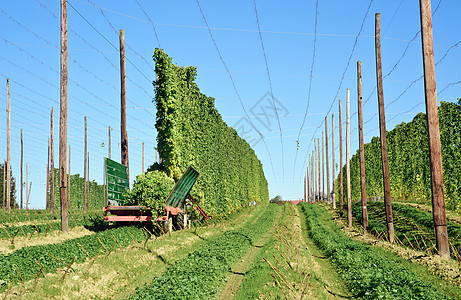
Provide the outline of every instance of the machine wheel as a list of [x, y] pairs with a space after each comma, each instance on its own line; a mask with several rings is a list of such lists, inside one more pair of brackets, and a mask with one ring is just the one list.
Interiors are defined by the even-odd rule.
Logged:
[[176, 224], [179, 229], [183, 229], [187, 227], [188, 222], [188, 218], [187, 214], [181, 213], [179, 213], [176, 218]]
[[166, 221], [164, 223], [164, 229], [165, 233], [171, 233], [173, 228], [172, 227], [173, 224], [172, 219], [171, 217]]

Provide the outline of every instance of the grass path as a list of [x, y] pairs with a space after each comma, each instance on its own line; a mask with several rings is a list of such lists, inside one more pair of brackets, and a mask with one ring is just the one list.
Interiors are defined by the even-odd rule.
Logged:
[[[225, 221], [194, 229], [174, 232], [170, 235], [164, 235], [152, 240], [148, 241], [145, 248], [140, 244], [134, 244], [124, 249], [118, 250], [107, 257], [103, 254], [94, 261], [90, 260], [80, 264], [73, 265], [76, 272], [68, 274], [62, 281], [64, 269], [40, 279], [36, 282], [32, 280], [24, 284], [13, 287], [6, 298], [11, 299], [15, 298], [30, 299], [122, 299], [133, 292], [135, 288], [151, 281], [154, 276], [159, 276], [165, 271], [167, 267], [200, 247], [209, 239], [226, 231], [243, 226], [242, 220], [252, 221], [261, 215], [262, 208], [257, 206], [253, 208], [247, 208], [244, 212], [236, 214]], [[4, 298], [5, 293], [0, 296]]]

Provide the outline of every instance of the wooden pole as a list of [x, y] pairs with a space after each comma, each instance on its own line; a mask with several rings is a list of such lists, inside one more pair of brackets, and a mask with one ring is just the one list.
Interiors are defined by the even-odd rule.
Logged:
[[7, 78], [7, 150], [6, 181], [7, 179], [6, 186], [6, 200], [7, 212], [10, 213], [11, 207], [11, 202], [10, 204], [11, 199], [10, 194], [11, 196], [11, 171], [10, 173], [11, 165], [11, 153], [10, 148], [11, 144], [10, 133], [10, 117], [11, 113], [10, 100], [10, 91], [9, 78]]
[[20, 132], [21, 138], [21, 157], [20, 174], [20, 209], [23, 209], [23, 133], [22, 128]]
[[382, 78], [381, 52], [380, 35], [380, 15], [378, 12], [375, 16], [375, 40], [376, 60], [377, 88], [379, 109], [380, 131], [381, 145], [382, 163], [383, 175], [384, 197], [386, 218], [389, 242], [394, 243], [394, 234], [392, 210], [390, 194], [390, 186], [389, 175], [388, 158], [386, 136], [386, 128], [385, 119], [384, 102]]
[[340, 200], [339, 198], [340, 206], [340, 216], [344, 215], [343, 214], [343, 189], [344, 191], [343, 184], [343, 150], [342, 129], [342, 108], [341, 101], [339, 98], [339, 132], [340, 152]]
[[314, 155], [313, 160], [314, 178], [314, 191], [315, 189], [314, 197], [314, 201], [315, 203], [318, 195], [318, 191], [317, 172], [317, 139], [314, 138]]
[[50, 211], [53, 215], [54, 211], [54, 177], [55, 179], [54, 172], [54, 135], [53, 106], [51, 109], [51, 133], [50, 154], [50, 198], [49, 203]]
[[144, 159], [144, 141], [142, 144], [142, 174], [144, 174], [145, 167], [144, 162], [145, 162]]
[[68, 210], [67, 187], [67, 181], [68, 179], [66, 174], [67, 168], [66, 169], [67, 157], [67, 85], [68, 81], [67, 60], [68, 53], [67, 42], [67, 0], [61, 0], [61, 69], [60, 102], [60, 164], [59, 168], [60, 188], [61, 216], [61, 231], [68, 233], [69, 229], [68, 224]]
[[334, 135], [335, 131], [334, 124], [334, 114], [332, 114], [332, 180], [333, 178], [332, 187], [332, 197], [333, 209], [336, 209], [335, 184], [336, 180], [335, 179], [335, 140]]
[[363, 123], [362, 100], [362, 78], [361, 63], [359, 60], [357, 63], [357, 76], [358, 98], [358, 117], [359, 139], [360, 163], [360, 173], [361, 195], [362, 211], [362, 215], [363, 225], [366, 230], [368, 229], [368, 224], [367, 201], [366, 191], [365, 162], [364, 150], [363, 129]]
[[307, 167], [306, 171], [306, 175], [307, 191], [307, 197], [305, 197], [305, 202], [307, 202], [309, 198], [310, 191], [310, 187], [309, 178], [310, 180], [309, 171], [309, 167]]
[[104, 157], [103, 162], [103, 205], [105, 208], [106, 204], [106, 179], [105, 175], [106, 176], [105, 172], [106, 164], [106, 160]]
[[87, 134], [87, 118], [85, 115], [84, 120], [84, 127], [85, 125], [84, 132], [85, 136], [84, 137], [84, 186], [83, 212], [86, 213], [87, 203], [86, 204], [87, 194], [87, 183], [86, 185], [87, 179]]
[[71, 147], [69, 144], [69, 152], [68, 165], [69, 163], [68, 170], [68, 209], [70, 209], [71, 205], [71, 200], [70, 183], [70, 175], [71, 169], [70, 171], [71, 163]]
[[329, 163], [329, 156], [328, 137], [328, 131], [327, 126], [328, 128], [327, 116], [325, 116], [325, 138], [326, 156], [326, 174], [327, 178], [326, 183], [326, 191], [327, 193], [326, 198], [327, 202], [330, 202], [330, 182]]
[[424, 73], [426, 112], [426, 118], [428, 130], [428, 136], [430, 155], [431, 184], [433, 216], [435, 232], [436, 246], [440, 256], [445, 259], [449, 259], [450, 256], [444, 196], [443, 185], [443, 174], [440, 137], [438, 113], [437, 108], [437, 97], [434, 58], [431, 7], [431, 0], [420, 0], [421, 30]]
[[322, 131], [322, 167], [322, 200], [325, 201], [325, 157], [324, 152], [325, 148], [324, 137], [324, 132]]
[[89, 174], [90, 166], [90, 156], [88, 151], [87, 156], [88, 165], [87, 168], [87, 183], [86, 181], [87, 187], [87, 201], [86, 199], [87, 206], [88, 211], [90, 207], [90, 174], [90, 172]]
[[126, 129], [126, 90], [125, 83], [126, 79], [125, 68], [125, 60], [124, 37], [124, 32], [121, 28], [119, 33], [120, 47], [120, 61], [121, 83], [121, 160], [122, 164], [126, 166], [127, 170], [128, 183], [129, 181], [129, 169], [128, 148], [128, 139]]
[[347, 89], [346, 118], [346, 168], [347, 190], [347, 213], [348, 227], [352, 227], [352, 222], [351, 199], [351, 193], [350, 170], [350, 89]]
[[108, 138], [109, 142], [108, 151], [108, 158], [111, 159], [111, 128], [109, 125], [108, 130]]
[[5, 186], [6, 182], [6, 161], [4, 158], [3, 171], [3, 206], [2, 206], [5, 210], [6, 208], [6, 190]]
[[31, 180], [29, 187], [28, 194], [27, 192], [26, 205], [26, 210], [28, 210], [28, 206], [30, 194], [32, 183], [32, 182]]
[[307, 174], [305, 174], [304, 181], [304, 194], [303, 201], [306, 202], [307, 194], [306, 196], [307, 190]]
[[28, 165], [26, 162], [26, 210], [28, 210], [28, 203], [29, 199], [30, 189], [28, 189]]
[[[49, 209], [50, 207], [49, 198], [50, 194], [49, 193], [50, 175], [50, 138], [48, 138], [48, 156], [47, 165], [46, 184], [46, 209]], [[26, 191], [27, 189], [27, 184], [26, 186]], [[27, 195], [26, 196], [27, 198]]]
[[323, 200], [323, 198], [321, 194], [321, 182], [322, 184], [321, 175], [321, 159], [320, 142], [320, 138], [317, 139], [318, 151], [318, 188], [319, 200]]

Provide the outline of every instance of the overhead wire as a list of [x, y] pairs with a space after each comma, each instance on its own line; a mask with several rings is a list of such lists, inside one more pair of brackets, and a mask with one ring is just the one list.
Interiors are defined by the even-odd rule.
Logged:
[[258, 11], [257, 9], [256, 0], [253, 0], [255, 14], [257, 26], [258, 27], [259, 37], [260, 41], [267, 73], [269, 86], [271, 95], [273, 110], [276, 117], [280, 133], [281, 156], [282, 172], [283, 183], [285, 181], [285, 177], [284, 156], [283, 137], [282, 130], [280, 120], [274, 97], [274, 96], [271, 77], [268, 63], [264, 45], [263, 38], [261, 33], [261, 29], [259, 21]]
[[[207, 20], [205, 16], [198, 0], [196, 0], [197, 5], [200, 11], [202, 17], [205, 23], [214, 46], [223, 65], [228, 75], [233, 87], [234, 91], [236, 94], [242, 108], [246, 116], [248, 116], [248, 114], [241, 97], [237, 89], [231, 73], [228, 68], [225, 62], [217, 45], [216, 41], [208, 24]], [[247, 120], [251, 126], [259, 135], [264, 144], [264, 145], [269, 156], [271, 166], [275, 182], [277, 179], [271, 155], [264, 137], [261, 133], [256, 127], [253, 123], [250, 118], [247, 117]]]

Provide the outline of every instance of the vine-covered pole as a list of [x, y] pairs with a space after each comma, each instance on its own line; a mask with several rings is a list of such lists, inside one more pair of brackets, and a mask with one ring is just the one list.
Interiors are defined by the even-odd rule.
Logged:
[[312, 192], [311, 195], [311, 202], [314, 202], [315, 196], [315, 176], [314, 159], [314, 151], [312, 151], [311, 156], [311, 184], [312, 182], [311, 187]]
[[310, 185], [309, 180], [310, 180], [309, 171], [309, 167], [307, 167], [306, 170], [306, 174], [307, 190], [307, 199], [306, 197], [305, 202], [307, 202], [309, 198], [310, 189]]
[[67, 85], [68, 81], [67, 60], [68, 53], [67, 42], [67, 0], [61, 0], [61, 73], [60, 96], [60, 156], [59, 171], [60, 191], [61, 213], [61, 231], [68, 233], [69, 229], [68, 225], [67, 180], [66, 170], [67, 154]]
[[380, 31], [380, 14], [376, 12], [375, 19], [375, 40], [376, 62], [377, 84], [377, 88], [379, 108], [380, 131], [381, 147], [382, 164], [383, 176], [384, 196], [386, 219], [389, 240], [392, 244], [394, 241], [394, 234], [392, 210], [390, 192], [390, 184], [389, 175], [388, 158], [386, 136], [386, 127], [385, 118], [384, 101], [383, 90], [382, 75], [381, 54]]
[[11, 164], [11, 153], [10, 148], [11, 144], [10, 135], [10, 117], [11, 113], [10, 100], [10, 91], [9, 78], [7, 78], [7, 159], [6, 164], [7, 162], [6, 169], [6, 200], [7, 212], [10, 213], [11, 206], [10, 199], [11, 189], [10, 191], [11, 185], [11, 176], [10, 172]]
[[26, 162], [26, 210], [28, 210], [28, 202], [30, 191], [30, 189], [28, 189], [28, 165]]
[[51, 127], [50, 152], [50, 170], [49, 168], [50, 174], [50, 194], [49, 205], [50, 211], [53, 215], [54, 211], [54, 129], [53, 106], [51, 109]]
[[129, 170], [128, 147], [128, 139], [126, 129], [126, 84], [125, 63], [125, 59], [124, 36], [124, 32], [122, 28], [119, 32], [120, 50], [120, 62], [121, 84], [121, 160], [122, 164], [126, 166], [127, 170], [127, 177], [129, 183]]
[[307, 174], [306, 172], [304, 179], [304, 194], [303, 201], [306, 202], [306, 199], [307, 195], [306, 197], [307, 189]]
[[347, 213], [348, 227], [352, 227], [351, 195], [351, 191], [350, 168], [350, 89], [347, 89], [346, 112], [346, 169], [347, 191]]
[[6, 192], [5, 188], [6, 174], [6, 161], [4, 158], [3, 171], [3, 201], [2, 208], [6, 209], [6, 196], [5, 198]]
[[21, 138], [21, 156], [20, 173], [20, 209], [23, 209], [23, 133], [22, 128], [20, 132]]
[[317, 176], [318, 178], [317, 171], [317, 139], [314, 138], [314, 156], [313, 160], [314, 166], [314, 180], [315, 178], [314, 186], [315, 190], [314, 197], [314, 202], [316, 201], [318, 193], [318, 183]]
[[90, 156], [88, 151], [87, 154], [88, 165], [87, 170], [87, 179], [86, 183], [87, 189], [87, 201], [86, 199], [87, 207], [88, 211], [90, 207], [89, 203], [90, 197], [89, 198], [90, 192], [90, 176], [89, 178], [90, 172], [89, 174], [90, 168]]
[[84, 189], [83, 210], [84, 214], [86, 211], [87, 205], [86, 200], [87, 202], [87, 186], [86, 181], [87, 183], [87, 176], [86, 178], [87, 172], [87, 118], [85, 115], [84, 120]]
[[322, 200], [325, 201], [325, 157], [324, 152], [325, 148], [324, 137], [324, 133], [322, 130]]
[[357, 63], [357, 79], [358, 101], [358, 117], [359, 139], [360, 163], [360, 175], [361, 195], [362, 211], [362, 215], [363, 225], [365, 229], [368, 229], [368, 220], [367, 205], [366, 188], [365, 165], [364, 147], [363, 130], [363, 122], [362, 99], [362, 78], [361, 63], [359, 60]]
[[104, 157], [103, 162], [103, 207], [107, 206], [106, 205], [106, 179], [105, 175], [106, 176], [105, 172], [106, 164], [106, 160]]
[[144, 141], [142, 144], [142, 174], [144, 174], [145, 167], [144, 162], [144, 156], [145, 158], [144, 153], [145, 153], [144, 150]]
[[326, 149], [326, 174], [327, 178], [326, 182], [327, 188], [326, 187], [327, 195], [327, 202], [330, 202], [330, 182], [329, 163], [329, 156], [328, 137], [328, 131], [327, 126], [328, 128], [327, 116], [325, 116], [325, 135], [326, 145], [325, 143]]
[[437, 107], [437, 98], [435, 72], [433, 42], [432, 29], [431, 0], [420, 0], [421, 30], [424, 73], [426, 116], [430, 154], [431, 185], [433, 216], [437, 251], [442, 258], [449, 259], [450, 257], [445, 206], [443, 186], [443, 175], [439, 123]]
[[[50, 138], [48, 138], [48, 153], [47, 166], [46, 183], [46, 209], [49, 209], [49, 195], [50, 171]], [[27, 184], [26, 186], [26, 192], [27, 190]], [[27, 199], [27, 194], [26, 197]]]
[[332, 186], [332, 197], [333, 209], [336, 209], [336, 202], [335, 191], [336, 193], [335, 184], [335, 141], [334, 134], [335, 130], [334, 125], [334, 114], [332, 114], [332, 181], [333, 179]]
[[339, 167], [340, 175], [340, 197], [339, 201], [340, 207], [340, 216], [344, 215], [343, 214], [343, 189], [344, 191], [343, 184], [343, 150], [342, 129], [342, 110], [341, 99], [339, 99], [339, 132], [340, 152], [340, 169]]

